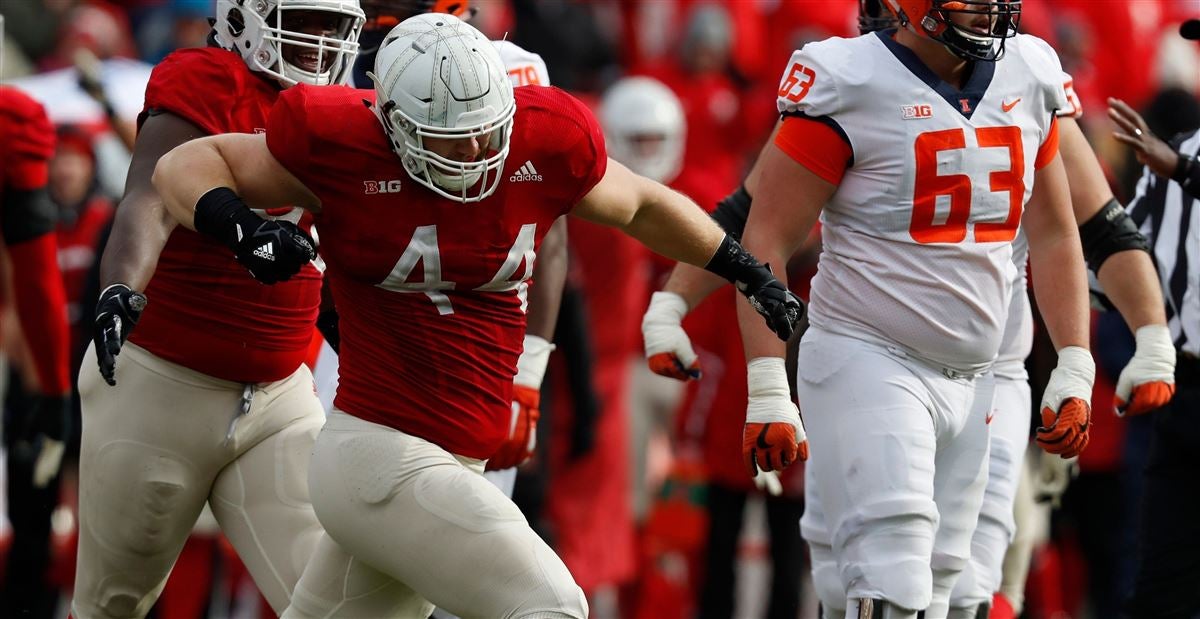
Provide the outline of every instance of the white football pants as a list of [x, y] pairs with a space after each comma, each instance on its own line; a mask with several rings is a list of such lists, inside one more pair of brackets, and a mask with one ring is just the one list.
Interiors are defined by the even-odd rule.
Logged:
[[516, 505], [482, 476], [483, 461], [456, 456], [425, 440], [333, 410], [319, 436], [313, 452], [309, 483], [316, 512], [326, 532], [300, 581], [284, 618], [368, 617], [425, 619], [435, 606], [466, 619], [587, 618], [587, 601], [563, 563], [530, 527]]
[[170, 571], [206, 501], [259, 588], [277, 613], [283, 610], [320, 536], [320, 527], [309, 500], [307, 480], [309, 455], [325, 416], [313, 391], [312, 375], [303, 364], [287, 379], [253, 387], [250, 408], [242, 415], [244, 385], [217, 379], [163, 360], [128, 342], [118, 358], [115, 387], [105, 384], [98, 371], [94, 347], [88, 348], [79, 377], [83, 425], [80, 461], [79, 546], [72, 614], [76, 619], [143, 618], [161, 592]]
[[1031, 391], [1028, 381], [996, 376], [994, 417], [990, 425], [991, 434], [987, 485], [976, 529], [971, 541], [971, 558], [955, 586], [951, 598], [951, 606], [957, 608], [970, 608], [992, 600], [993, 594], [1000, 589], [1003, 563], [1006, 551], [1015, 536], [1014, 501], [1029, 438], [1031, 415]]
[[952, 586], [969, 559], [971, 537], [983, 498], [988, 447], [988, 415], [992, 407], [992, 381], [988, 378], [950, 378], [939, 369], [905, 355], [902, 351], [810, 327], [800, 344], [798, 370], [799, 400], [812, 451], [806, 467], [806, 506], [800, 529], [810, 546], [815, 587], [829, 617], [845, 611], [848, 599], [875, 598], [912, 611], [925, 610], [927, 619], [945, 619]]

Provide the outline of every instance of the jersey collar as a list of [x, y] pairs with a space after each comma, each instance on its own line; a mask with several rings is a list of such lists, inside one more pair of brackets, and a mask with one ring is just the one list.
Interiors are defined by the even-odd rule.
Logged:
[[896, 29], [876, 31], [876, 35], [887, 48], [910, 72], [936, 92], [964, 117], [970, 119], [991, 83], [995, 70], [995, 62], [974, 61], [971, 65], [971, 73], [961, 91], [940, 79], [934, 72], [925, 65], [913, 51], [892, 39]]

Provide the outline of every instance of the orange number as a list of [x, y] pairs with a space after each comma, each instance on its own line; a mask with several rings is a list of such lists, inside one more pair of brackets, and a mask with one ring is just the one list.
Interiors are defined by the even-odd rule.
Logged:
[[[800, 102], [807, 94], [815, 80], [815, 72], [811, 69], [799, 63], [793, 63], [789, 72], [778, 92], [778, 96], [783, 97], [794, 103]], [[798, 92], [794, 93], [791, 92], [798, 84], [800, 88]], [[800, 80], [803, 75], [803, 81]]]
[[[959, 128], [923, 133], [918, 136], [915, 143], [916, 171], [914, 190], [912, 219], [910, 223], [910, 236], [919, 243], [958, 243], [965, 239], [971, 201], [971, 187], [969, 177], [963, 174], [939, 175], [937, 157], [940, 151], [966, 148], [963, 130]], [[937, 195], [948, 195], [950, 199], [949, 213], [945, 222], [940, 224], [934, 222]]]
[[1023, 151], [1020, 128], [1012, 126], [976, 128], [976, 135], [980, 147], [1007, 147], [1011, 166], [1006, 170], [991, 172], [989, 176], [991, 192], [1007, 191], [1009, 195], [1009, 211], [1006, 220], [1000, 223], [980, 223], [975, 226], [975, 241], [980, 242], [993, 242], [1010, 241], [1015, 238], [1019, 226], [1025, 189]]
[[[965, 174], [938, 174], [937, 155], [942, 151], [966, 148], [964, 133], [960, 128], [923, 133], [918, 136], [915, 143], [916, 171], [910, 236], [919, 243], [957, 243], [965, 240], [971, 207], [971, 179]], [[1024, 178], [1024, 159], [1020, 128], [1013, 126], [979, 128], [975, 130], [979, 147], [1003, 147], [1008, 149], [1010, 165], [1006, 170], [990, 172], [988, 189], [993, 192], [1007, 192], [1009, 196], [1009, 209], [1007, 218], [1001, 223], [982, 222], [974, 225], [974, 241], [979, 242], [1006, 242], [1015, 238], [1019, 225], [1025, 189]], [[938, 195], [950, 196], [949, 213], [944, 223], [934, 223]]]

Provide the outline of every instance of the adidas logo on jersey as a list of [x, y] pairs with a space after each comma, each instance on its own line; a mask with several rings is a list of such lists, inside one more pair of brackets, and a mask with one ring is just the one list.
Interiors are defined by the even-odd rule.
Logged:
[[253, 251], [253, 255], [262, 259], [273, 262], [275, 258], [272, 243], [267, 243]]
[[531, 161], [526, 161], [514, 174], [510, 176], [510, 182], [534, 181], [539, 182], [543, 180], [542, 175], [538, 173]]

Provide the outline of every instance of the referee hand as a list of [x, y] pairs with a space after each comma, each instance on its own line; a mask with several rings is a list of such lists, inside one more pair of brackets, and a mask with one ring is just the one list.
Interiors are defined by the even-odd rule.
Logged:
[[1179, 154], [1166, 143], [1154, 135], [1141, 115], [1122, 100], [1109, 97], [1108, 117], [1117, 125], [1119, 130], [1113, 132], [1113, 138], [1131, 147], [1139, 163], [1147, 166], [1157, 175], [1169, 179], [1176, 169], [1179, 161]]

